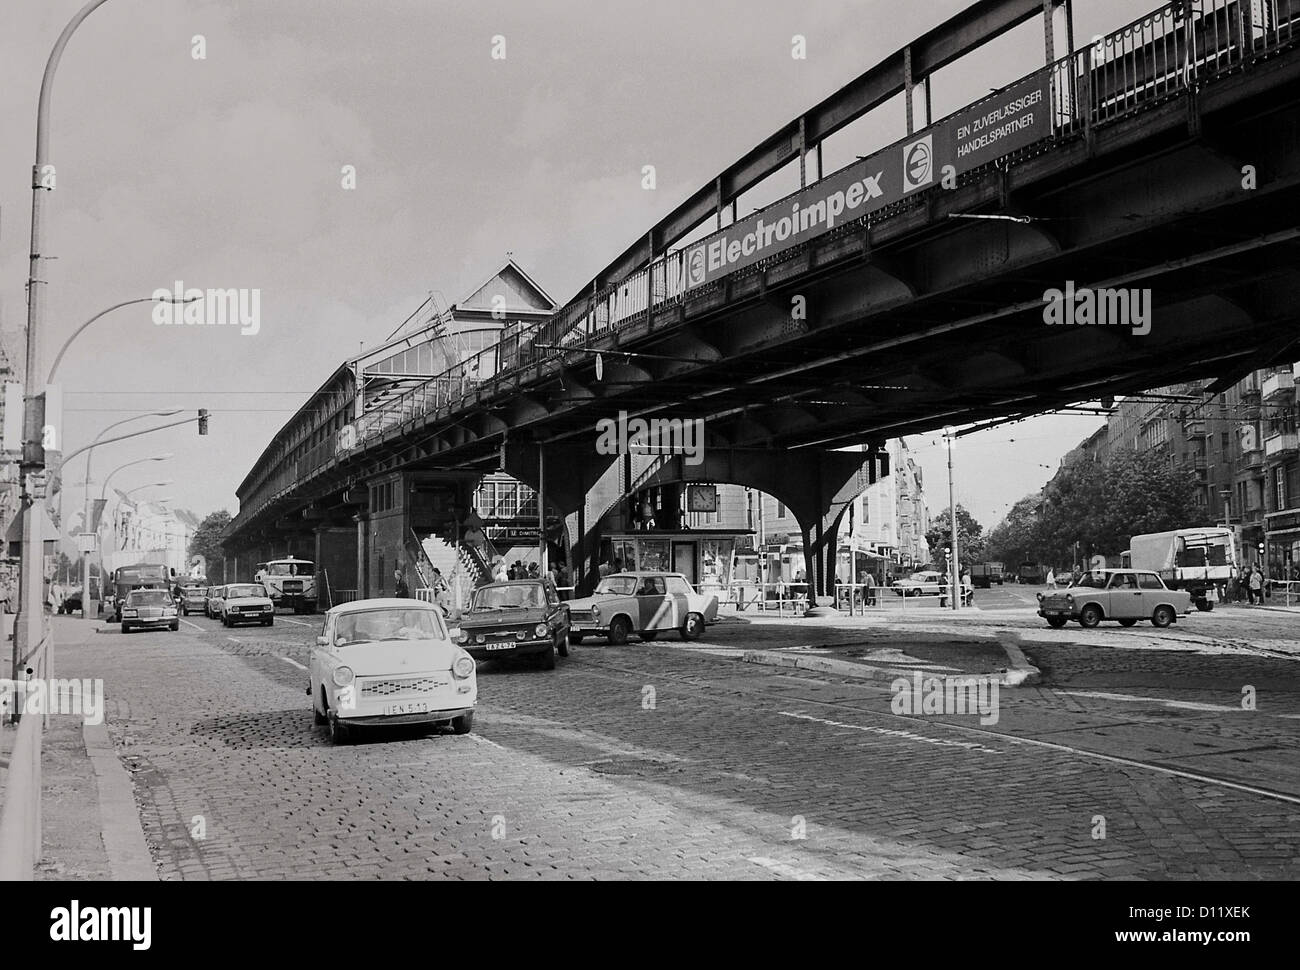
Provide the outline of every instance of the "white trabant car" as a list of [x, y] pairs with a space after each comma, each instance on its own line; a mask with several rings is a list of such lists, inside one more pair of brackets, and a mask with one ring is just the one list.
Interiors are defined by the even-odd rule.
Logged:
[[1038, 612], [1052, 628], [1062, 628], [1069, 620], [1077, 620], [1083, 627], [1094, 628], [1103, 620], [1117, 620], [1122, 626], [1130, 627], [1140, 620], [1148, 620], [1158, 627], [1167, 627], [1176, 621], [1179, 615], [1187, 615], [1192, 609], [1192, 597], [1188, 591], [1168, 589], [1156, 572], [1127, 569], [1105, 569], [1085, 573], [1066, 588], [1037, 594], [1040, 605]]
[[580, 644], [586, 636], [605, 636], [610, 644], [624, 644], [630, 634], [638, 634], [643, 641], [652, 641], [662, 631], [677, 631], [683, 640], [694, 640], [702, 635], [707, 624], [717, 621], [718, 603], [717, 595], [695, 593], [683, 574], [645, 571], [611, 574], [600, 581], [593, 595], [569, 603], [570, 628], [569, 640]]
[[439, 609], [434, 604], [408, 599], [382, 598], [348, 602], [328, 611], [309, 661], [309, 688], [316, 725], [327, 724], [332, 741], [346, 744], [357, 727], [376, 725], [429, 724], [449, 723], [456, 735], [470, 732], [477, 698], [476, 663], [470, 655], [451, 640]]

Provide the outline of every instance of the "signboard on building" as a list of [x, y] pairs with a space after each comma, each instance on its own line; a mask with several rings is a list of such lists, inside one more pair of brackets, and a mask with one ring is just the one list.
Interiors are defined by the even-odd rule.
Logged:
[[[847, 167], [688, 248], [685, 265], [688, 285], [693, 288], [827, 233], [840, 225], [899, 202], [914, 192], [942, 183], [946, 176], [955, 177], [1051, 135], [1049, 75], [1042, 70], [967, 109]], [[639, 296], [629, 291], [627, 298], [634, 301]]]

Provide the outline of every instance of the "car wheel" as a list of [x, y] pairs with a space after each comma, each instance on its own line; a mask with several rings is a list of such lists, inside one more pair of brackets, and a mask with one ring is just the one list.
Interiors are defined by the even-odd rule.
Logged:
[[263, 626], [273, 626], [274, 621], [274, 617], [270, 616], [261, 621]]
[[1213, 602], [1203, 598], [1196, 600], [1197, 611], [1208, 612], [1213, 610]]
[[1163, 605], [1156, 608], [1152, 616], [1152, 623], [1157, 627], [1163, 628], [1171, 625], [1175, 620], [1175, 614], [1173, 608], [1167, 605]]
[[336, 713], [330, 712], [327, 717], [330, 741], [336, 745], [345, 745], [350, 743], [352, 735], [350, 727], [343, 722]]
[[1095, 604], [1088, 604], [1081, 612], [1079, 618], [1080, 625], [1086, 628], [1095, 628], [1104, 617], [1103, 612], [1099, 606]]
[[1065, 626], [1067, 620], [1065, 617], [1057, 616], [1046, 617], [1046, 619], [1049, 626], [1054, 629], [1059, 629]]
[[615, 618], [611, 623], [609, 628], [608, 641], [610, 645], [622, 645], [626, 643], [631, 630], [630, 623], [626, 617], [619, 616]]
[[538, 654], [540, 670], [554, 670], [556, 667], [556, 650], [554, 642], [551, 642], [545, 652]]
[[570, 632], [567, 639], [573, 644], [578, 645], [582, 644], [584, 639], [584, 634]]
[[657, 636], [657, 631], [646, 630], [641, 632], [639, 635], [643, 642], [653, 642]]
[[687, 640], [694, 640], [702, 636], [705, 628], [704, 617], [698, 613], [689, 613], [681, 630], [682, 639]]
[[183, 607], [182, 606], [181, 615], [184, 617], [188, 617], [189, 613], [187, 609]]
[[228, 615], [223, 614], [221, 618], [222, 625], [228, 628], [232, 626], [230, 619]]
[[561, 636], [556, 645], [556, 650], [559, 656], [564, 657], [569, 657], [569, 638], [567, 633]]
[[170, 630], [175, 632], [179, 630], [179, 620], [170, 626]]
[[[328, 720], [327, 716], [317, 709], [315, 702], [313, 702], [313, 723], [317, 726], [322, 726], [327, 724]], [[324, 698], [322, 693], [321, 701], [324, 705]]]
[[1136, 624], [1137, 620], [1132, 618], [1122, 619], [1117, 622], [1123, 627], [1131, 627]]
[[124, 634], [128, 634], [132, 631], [129, 625], [124, 622], [121, 626], [121, 632]]
[[453, 733], [459, 735], [469, 734], [472, 729], [474, 713], [472, 711], [457, 717], [453, 718], [451, 722]]

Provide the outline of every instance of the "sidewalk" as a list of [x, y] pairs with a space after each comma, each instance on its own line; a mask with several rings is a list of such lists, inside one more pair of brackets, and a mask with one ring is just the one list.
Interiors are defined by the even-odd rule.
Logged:
[[[39, 880], [153, 880], [157, 874], [141, 829], [130, 778], [117, 756], [105, 723], [87, 724], [81, 714], [52, 715], [42, 743], [42, 852], [35, 876]], [[103, 622], [62, 616], [54, 618], [53, 678], [82, 678], [84, 653], [88, 650], [104, 650], [103, 637], [95, 632]]]

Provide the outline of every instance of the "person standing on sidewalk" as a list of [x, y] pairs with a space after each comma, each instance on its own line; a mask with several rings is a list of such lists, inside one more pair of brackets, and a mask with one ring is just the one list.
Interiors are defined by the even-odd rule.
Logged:
[[1248, 582], [1248, 592], [1250, 605], [1262, 605], [1263, 599], [1262, 593], [1263, 587], [1263, 579], [1262, 572], [1257, 568], [1252, 568]]
[[399, 566], [394, 569], [395, 589], [394, 596], [397, 598], [410, 598], [410, 590], [404, 575], [402, 568]]

